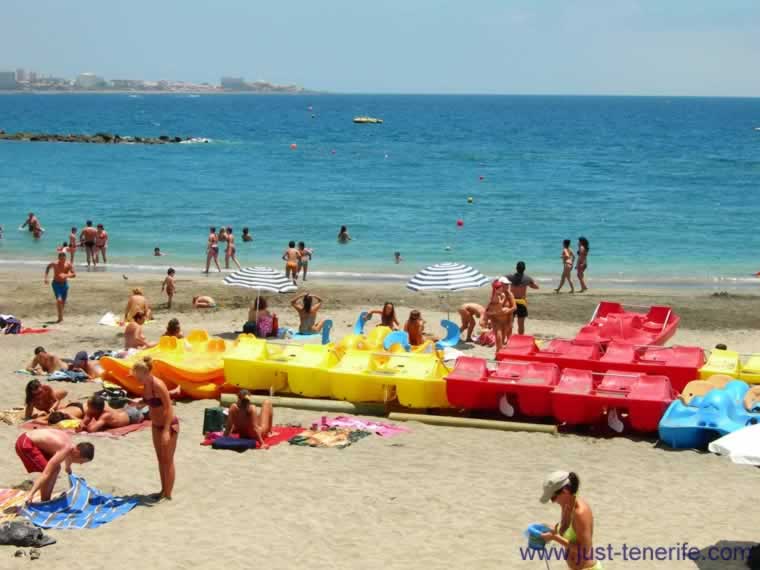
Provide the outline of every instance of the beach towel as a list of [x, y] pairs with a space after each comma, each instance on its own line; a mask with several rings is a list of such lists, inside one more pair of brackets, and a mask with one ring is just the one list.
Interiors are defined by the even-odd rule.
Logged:
[[112, 312], [107, 312], [101, 318], [98, 322], [99, 325], [114, 327], [120, 327], [120, 322]]
[[51, 332], [52, 329], [46, 328], [23, 328], [20, 332], [19, 334], [23, 335], [28, 334], [39, 334]]
[[90, 381], [86, 373], [80, 371], [66, 370], [58, 370], [48, 375], [48, 381], [60, 381], [75, 382], [85, 382]]
[[369, 431], [348, 429], [344, 428], [330, 428], [326, 430], [307, 430], [289, 440], [290, 445], [326, 448], [334, 448], [343, 449], [371, 434]]
[[[272, 434], [264, 438], [265, 443], [271, 447], [286, 441], [303, 432], [305, 430], [300, 427], [282, 426], [273, 426], [272, 430]], [[208, 432], [200, 445], [209, 446], [217, 439], [223, 437], [223, 432]], [[234, 438], [239, 438], [239, 434], [233, 434], [227, 437]]]
[[21, 489], [0, 489], [0, 523], [2, 523], [13, 520], [18, 516], [18, 508], [23, 505], [27, 492]]
[[401, 433], [406, 433], [411, 431], [408, 427], [371, 421], [353, 417], [341, 416], [333, 418], [326, 418], [322, 424], [329, 427], [356, 429], [371, 432], [383, 437], [392, 437]]
[[93, 487], [89, 486], [83, 478], [73, 474], [69, 474], [70, 489], [58, 497], [49, 501], [31, 504], [19, 510], [19, 514], [31, 521], [34, 525], [42, 528], [63, 529], [70, 529], [97, 528], [126, 514], [139, 504], [137, 498], [117, 497], [104, 493]]

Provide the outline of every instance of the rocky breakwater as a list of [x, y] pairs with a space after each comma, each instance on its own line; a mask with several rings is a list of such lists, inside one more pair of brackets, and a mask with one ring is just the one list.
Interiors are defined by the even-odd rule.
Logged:
[[145, 144], [150, 145], [201, 142], [208, 142], [208, 139], [203, 139], [163, 135], [158, 137], [121, 136], [117, 134], [103, 133], [97, 133], [93, 135], [79, 134], [67, 134], [33, 133], [26, 132], [8, 133], [0, 130], [0, 141], [49, 142], [81, 143], [98, 144]]

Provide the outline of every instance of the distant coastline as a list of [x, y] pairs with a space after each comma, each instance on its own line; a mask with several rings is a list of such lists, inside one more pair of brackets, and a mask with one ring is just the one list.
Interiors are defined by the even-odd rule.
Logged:
[[313, 91], [304, 89], [291, 91], [275, 91], [223, 90], [210, 91], [198, 90], [177, 91], [161, 90], [120, 90], [116, 89], [91, 90], [0, 90], [0, 96], [5, 95], [111, 95], [119, 94], [124, 95], [236, 95], [251, 95], [255, 96], [266, 95], [326, 95], [331, 93], [322, 91]]

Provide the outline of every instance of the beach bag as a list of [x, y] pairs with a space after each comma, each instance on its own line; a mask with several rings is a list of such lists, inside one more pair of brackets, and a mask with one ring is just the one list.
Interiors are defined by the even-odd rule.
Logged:
[[217, 407], [206, 408], [204, 411], [204, 418], [202, 432], [204, 435], [209, 432], [214, 432], [223, 431], [226, 423], [224, 411], [223, 407], [215, 406]]
[[107, 387], [102, 390], [95, 392], [94, 396], [99, 396], [105, 400], [111, 408], [120, 409], [124, 407], [129, 401], [128, 393], [124, 389]]
[[252, 439], [246, 439], [235, 437], [223, 436], [215, 439], [212, 443], [212, 449], [223, 450], [231, 450], [241, 452], [256, 448], [256, 441]]
[[20, 320], [14, 317], [10, 316], [6, 316], [0, 320], [0, 324], [4, 329], [4, 334], [20, 334], [22, 329], [22, 324]]
[[275, 339], [278, 335], [279, 325], [279, 321], [276, 313], [272, 313], [272, 330], [268, 336], [271, 337], [275, 337]]
[[493, 331], [487, 331], [480, 334], [477, 339], [477, 344], [490, 347], [495, 345], [495, 335]]

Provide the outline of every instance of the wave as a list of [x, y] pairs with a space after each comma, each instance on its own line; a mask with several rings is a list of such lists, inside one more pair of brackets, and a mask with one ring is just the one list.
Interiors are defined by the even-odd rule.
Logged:
[[[589, 278], [588, 283], [595, 288], [648, 290], [657, 289], [683, 289], [712, 291], [725, 288], [753, 291], [760, 289], [760, 277], [752, 276], [725, 275], [708, 278], [697, 276], [655, 276], [650, 274], [639, 276], [601, 275]], [[379, 273], [365, 271], [322, 270], [309, 272], [309, 277], [332, 281], [367, 283], [404, 283], [413, 277], [411, 273]], [[163, 260], [160, 264], [138, 263], [110, 263], [106, 266], [99, 266], [93, 271], [99, 273], [150, 273], [163, 274], [170, 265], [181, 275], [203, 275], [201, 266], [179, 265]], [[45, 267], [50, 261], [22, 259], [0, 259], [0, 267]], [[556, 284], [556, 276], [540, 275], [532, 275], [533, 279], [541, 285]], [[236, 270], [224, 269], [221, 273], [211, 272], [208, 277], [228, 275]], [[86, 263], [80, 261], [74, 265], [77, 270], [86, 270]], [[489, 279], [496, 279], [500, 275], [490, 275]]]

